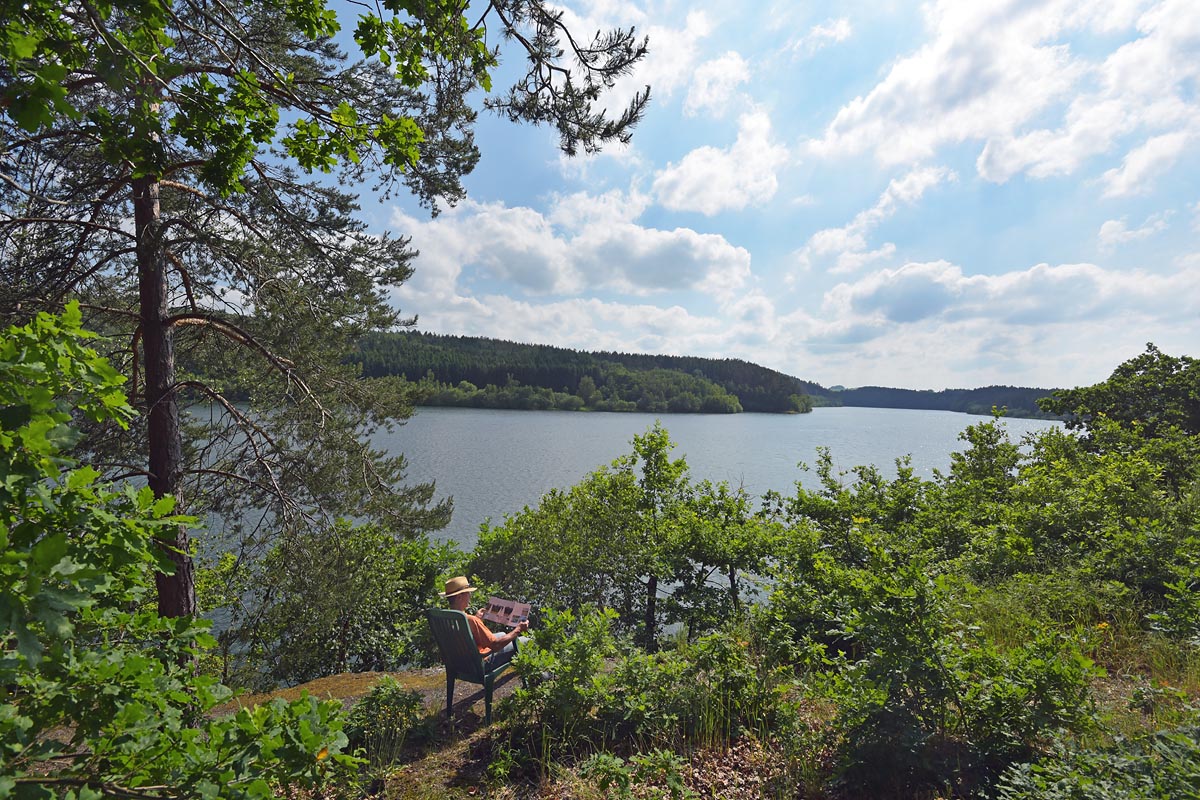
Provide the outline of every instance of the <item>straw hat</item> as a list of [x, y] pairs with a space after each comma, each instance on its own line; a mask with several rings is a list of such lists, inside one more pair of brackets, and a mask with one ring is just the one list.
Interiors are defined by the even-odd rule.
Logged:
[[464, 576], [461, 576], [453, 578], [446, 582], [445, 587], [445, 592], [440, 596], [447, 598], [466, 592], [473, 592], [477, 589], [469, 585], [468, 579]]

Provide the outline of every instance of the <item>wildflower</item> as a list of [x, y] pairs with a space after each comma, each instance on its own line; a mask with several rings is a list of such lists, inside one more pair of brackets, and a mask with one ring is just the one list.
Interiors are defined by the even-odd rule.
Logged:
[[1110, 627], [1108, 622], [1102, 621], [1095, 626], [1099, 630], [1104, 630]]
[[318, 761], [322, 761], [326, 759], [329, 755], [329, 751], [327, 747], [322, 747], [320, 751], [317, 753], [316, 758]]
[[852, 521], [857, 524], [861, 524], [867, 522], [869, 518], [865, 517], [853, 516]]

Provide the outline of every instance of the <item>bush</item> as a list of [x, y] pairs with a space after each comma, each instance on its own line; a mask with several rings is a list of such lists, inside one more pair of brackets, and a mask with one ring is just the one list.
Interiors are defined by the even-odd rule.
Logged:
[[516, 666], [530, 686], [517, 690], [505, 704], [515, 725], [547, 738], [562, 756], [620, 747], [632, 751], [727, 744], [747, 731], [764, 731], [773, 719], [775, 675], [763, 673], [745, 635], [735, 630], [719, 632], [673, 650], [649, 654], [614, 636], [611, 627], [615, 615], [608, 611], [583, 613], [577, 620], [571, 613], [549, 614], [541, 630], [535, 631], [532, 643], [523, 649]]
[[338, 705], [305, 697], [290, 704], [280, 700], [232, 715], [209, 715], [231, 692], [212, 678], [195, 675], [191, 662], [213, 643], [206, 625], [190, 618], [164, 619], [151, 609], [155, 570], [172, 568], [154, 536], [172, 539], [174, 528], [191, 520], [171, 515], [173, 498], [155, 498], [147, 487], [117, 489], [99, 482], [96, 469], [74, 466], [63, 450], [78, 437], [70, 424], [72, 410], [97, 422], [124, 425], [133, 413], [120, 389], [123, 380], [96, 353], [83, 346], [79, 307], [70, 306], [60, 319], [42, 313], [27, 327], [10, 329], [0, 341], [0, 501], [0, 663], [0, 797], [100, 797], [174, 798], [183, 797], [263, 798], [304, 787], [327, 786], [338, 793], [356, 760], [339, 753], [346, 742]]
[[425, 535], [406, 539], [374, 525], [354, 525], [340, 520], [331, 527], [315, 525], [282, 538], [254, 568], [252, 584], [232, 599], [232, 620], [222, 638], [233, 654], [224, 666], [244, 684], [267, 690], [279, 685], [296, 685], [321, 677], [349, 672], [393, 671], [409, 665], [433, 663], [436, 650], [428, 627], [422, 620], [424, 609], [434, 604], [442, 575], [449, 573], [460, 556], [454, 545], [433, 543]]
[[1153, 628], [1166, 634], [1184, 643], [1193, 649], [1200, 650], [1200, 575], [1190, 580], [1180, 580], [1166, 585], [1166, 595], [1162, 610], [1147, 616]]
[[1197, 800], [1200, 796], [1200, 726], [1192, 725], [1129, 740], [1122, 740], [1107, 748], [1094, 750], [1062, 749], [1039, 763], [1014, 765], [1001, 777], [997, 789], [996, 800]]
[[370, 765], [375, 766], [391, 764], [396, 760], [410, 735], [421, 726], [427, 716], [421, 692], [404, 688], [392, 676], [385, 676], [360, 700], [353, 706], [348, 716], [346, 729], [351, 747], [362, 749]]
[[836, 632], [854, 648], [836, 655], [824, 648], [824, 661], [833, 667], [816, 666], [808, 692], [814, 701], [832, 701], [837, 709], [826, 738], [835, 758], [835, 783], [852, 794], [905, 797], [921, 791], [962, 790], [989, 783], [1010, 764], [1027, 759], [1047, 745], [1053, 733], [1088, 727], [1092, 719], [1087, 686], [1096, 669], [1075, 647], [1035, 633], [1026, 645], [1003, 652], [949, 615], [952, 587], [946, 579], [933, 580], [913, 565], [890, 575], [875, 576], [874, 583], [848, 598]]
[[[668, 797], [672, 800], [681, 800], [698, 797], [683, 783], [682, 770], [685, 762], [678, 755], [668, 750], [657, 749], [647, 753], [633, 755], [627, 760], [609, 753], [596, 753], [580, 764], [580, 774], [595, 781], [606, 797], [615, 797], [626, 800], [634, 797], [633, 790], [635, 786], [643, 789], [638, 796]], [[665, 793], [651, 793], [659, 784], [666, 787]]]

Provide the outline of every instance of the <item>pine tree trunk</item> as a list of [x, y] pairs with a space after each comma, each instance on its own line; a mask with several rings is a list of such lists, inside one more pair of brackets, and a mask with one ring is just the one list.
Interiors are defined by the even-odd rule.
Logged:
[[[180, 500], [182, 438], [176, 392], [173, 336], [169, 323], [169, 284], [160, 239], [159, 183], [155, 177], [140, 177], [132, 182], [138, 271], [144, 394], [148, 417], [148, 457], [149, 485], [156, 497], [173, 496]], [[196, 612], [194, 575], [187, 529], [179, 525], [173, 539], [162, 542], [175, 566], [174, 575], [156, 574], [159, 613], [166, 617], [190, 616]]]

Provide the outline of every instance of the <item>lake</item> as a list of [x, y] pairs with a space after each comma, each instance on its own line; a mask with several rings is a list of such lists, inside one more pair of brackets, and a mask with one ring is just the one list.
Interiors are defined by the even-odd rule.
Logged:
[[[404, 425], [390, 433], [376, 435], [374, 445], [408, 458], [410, 482], [436, 480], [438, 497], [454, 497], [453, 521], [439, 535], [467, 549], [474, 547], [480, 523], [489, 518], [496, 523], [527, 505], [535, 505], [551, 488], [567, 488], [592, 471], [633, 450], [630, 441], [660, 420], [677, 446], [672, 455], [685, 457], [694, 480], [728, 481], [759, 497], [768, 490], [791, 492], [798, 481], [807, 488], [815, 487], [815, 474], [798, 469], [798, 463], [816, 464], [818, 446], [830, 447], [835, 466], [842, 470], [871, 463], [892, 477], [896, 458], [910, 455], [917, 476], [931, 478], [935, 469], [948, 470], [951, 453], [963, 448], [958, 436], [967, 426], [987, 419], [955, 412], [862, 408], [819, 408], [808, 414], [659, 415], [636, 413], [588, 413], [519, 411], [423, 407]], [[1013, 440], [1062, 423], [1042, 420], [1007, 419], [1003, 422]]]

